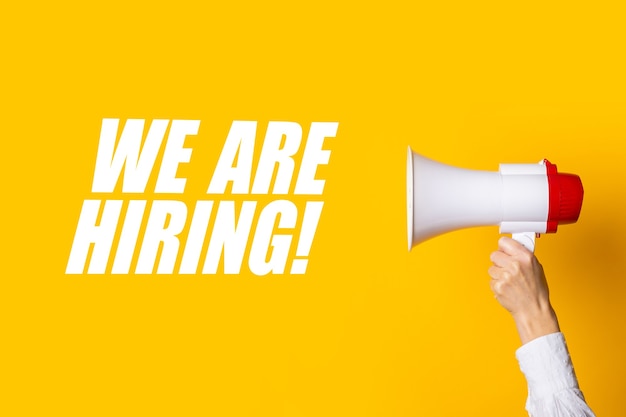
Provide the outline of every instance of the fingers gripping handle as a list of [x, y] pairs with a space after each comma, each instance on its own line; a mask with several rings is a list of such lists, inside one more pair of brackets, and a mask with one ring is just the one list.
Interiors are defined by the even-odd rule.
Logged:
[[534, 253], [535, 246], [536, 232], [521, 232], [519, 233], [513, 233], [512, 236], [513, 239], [524, 246], [530, 251]]

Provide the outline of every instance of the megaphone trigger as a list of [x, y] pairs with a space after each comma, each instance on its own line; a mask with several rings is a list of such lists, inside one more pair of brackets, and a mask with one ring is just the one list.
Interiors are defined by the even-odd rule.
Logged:
[[523, 246], [531, 252], [534, 252], [535, 246], [535, 239], [538, 235], [534, 232], [522, 232], [518, 233], [513, 233], [512, 238]]

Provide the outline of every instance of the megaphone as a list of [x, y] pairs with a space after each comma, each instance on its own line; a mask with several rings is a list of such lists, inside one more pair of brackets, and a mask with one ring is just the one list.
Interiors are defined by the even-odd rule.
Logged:
[[435, 236], [458, 229], [477, 226], [499, 225], [501, 233], [511, 233], [512, 237], [533, 252], [536, 236], [545, 233], [554, 233], [561, 224], [576, 223], [582, 207], [583, 187], [579, 176], [557, 172], [557, 166], [544, 159], [540, 163], [520, 164], [499, 164], [499, 171], [482, 171], [458, 168], [432, 160], [414, 152], [409, 147], [407, 161], [407, 222], [409, 251], [415, 246]]

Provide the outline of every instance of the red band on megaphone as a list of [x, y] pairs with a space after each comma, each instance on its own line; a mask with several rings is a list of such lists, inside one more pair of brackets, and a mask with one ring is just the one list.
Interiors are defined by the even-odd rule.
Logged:
[[544, 160], [548, 182], [549, 194], [549, 205], [547, 227], [547, 232], [550, 233], [556, 232], [558, 225], [563, 224], [573, 223], [577, 221], [581, 210], [584, 191], [581, 180], [577, 175], [558, 173], [556, 165], [552, 164], [548, 160]]

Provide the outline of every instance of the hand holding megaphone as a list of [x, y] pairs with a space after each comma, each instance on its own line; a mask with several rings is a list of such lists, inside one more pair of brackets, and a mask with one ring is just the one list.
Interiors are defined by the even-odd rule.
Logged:
[[535, 235], [556, 232], [558, 225], [577, 222], [582, 205], [583, 193], [582, 183], [578, 175], [559, 173], [555, 165], [546, 160], [529, 164], [500, 164], [498, 172], [462, 169], [440, 163], [413, 152], [409, 146], [407, 162], [407, 212], [408, 246], [409, 250], [417, 244], [440, 234], [467, 227], [493, 225], [500, 225], [500, 233], [511, 233], [512, 237], [530, 250], [534, 252]]

